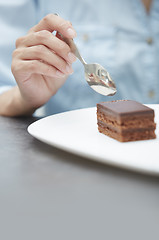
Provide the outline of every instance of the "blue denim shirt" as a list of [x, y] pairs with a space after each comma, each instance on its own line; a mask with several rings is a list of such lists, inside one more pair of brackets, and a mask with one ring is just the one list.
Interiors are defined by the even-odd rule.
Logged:
[[84, 77], [84, 70], [82, 65], [78, 60], [73, 64], [74, 72], [67, 80], [61, 89], [51, 99], [45, 106], [46, 115], [79, 108], [95, 106], [97, 102], [104, 101], [110, 101], [116, 99], [132, 99], [144, 103], [159, 103], [159, 0], [154, 0], [149, 14], [147, 14], [141, 0], [83, 0], [77, 2], [73, 0], [62, 1], [42, 0], [37, 1], [25, 0], [5, 0], [3, 5], [0, 0], [0, 26], [2, 39], [0, 38], [0, 87], [12, 86], [16, 84], [10, 71], [11, 56], [16, 38], [24, 34], [45, 15], [49, 13], [57, 13], [62, 17], [71, 21], [77, 32], [76, 43], [80, 51], [86, 62], [91, 63], [96, 62], [101, 64], [109, 71], [117, 86], [117, 94], [113, 96], [105, 97], [93, 91], [88, 85]]

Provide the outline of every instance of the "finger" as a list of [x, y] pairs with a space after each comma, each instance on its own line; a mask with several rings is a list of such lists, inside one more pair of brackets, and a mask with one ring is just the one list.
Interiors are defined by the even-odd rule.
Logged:
[[71, 51], [70, 47], [63, 41], [54, 36], [53, 34], [46, 30], [42, 30], [42, 31], [31, 33], [25, 36], [18, 39], [17, 38], [16, 44], [16, 48], [25, 47], [29, 47], [39, 45], [43, 45], [50, 49], [62, 58], [66, 60], [67, 62], [72, 63], [76, 60], [76, 58], [75, 56]]
[[26, 80], [27, 79], [33, 74], [38, 74], [43, 75], [48, 77], [52, 77], [61, 78], [68, 76], [54, 67], [38, 60], [30, 60], [26, 61], [26, 60], [24, 61], [19, 61], [19, 64], [18, 61], [12, 63], [12, 71], [14, 75], [18, 75], [17, 74], [21, 76], [25, 76]]
[[59, 32], [66, 37], [71, 38], [77, 37], [76, 36], [76, 32], [73, 27], [71, 23], [70, 22], [63, 19], [61, 17], [54, 14], [49, 14], [43, 18], [38, 24], [31, 28], [29, 32], [37, 32], [42, 30], [46, 30], [50, 32], [57, 31]]
[[66, 74], [72, 74], [73, 72], [73, 70], [70, 64], [69, 64], [62, 58], [57, 55], [49, 49], [43, 45], [38, 45], [30, 47], [21, 49], [22, 48], [15, 50], [14, 55], [22, 60], [39, 60], [45, 63], [54, 67], [60, 71]]

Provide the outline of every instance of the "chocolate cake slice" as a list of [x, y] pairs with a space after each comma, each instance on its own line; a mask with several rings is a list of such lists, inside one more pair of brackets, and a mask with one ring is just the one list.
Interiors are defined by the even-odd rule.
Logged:
[[138, 102], [130, 100], [118, 100], [116, 101], [103, 102], [97, 104], [97, 120], [98, 128], [99, 132], [104, 134], [117, 140], [121, 142], [152, 139], [156, 138], [155, 132], [156, 126], [154, 119], [154, 110]]

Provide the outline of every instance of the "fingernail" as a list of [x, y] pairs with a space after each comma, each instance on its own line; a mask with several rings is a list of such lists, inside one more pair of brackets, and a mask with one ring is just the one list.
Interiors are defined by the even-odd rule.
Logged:
[[71, 37], [73, 38], [76, 37], [76, 33], [72, 28], [68, 28], [67, 30], [67, 34]]
[[76, 61], [76, 56], [71, 52], [68, 53], [68, 58], [69, 62], [73, 63], [74, 62]]
[[70, 74], [74, 72], [73, 71], [72, 67], [68, 64], [66, 66], [66, 72]]
[[56, 72], [56, 76], [59, 77], [64, 77], [66, 75], [58, 70]]

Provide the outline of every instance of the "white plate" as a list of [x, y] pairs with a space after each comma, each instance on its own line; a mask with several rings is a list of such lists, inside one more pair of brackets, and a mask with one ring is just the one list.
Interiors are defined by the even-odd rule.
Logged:
[[57, 114], [44, 118], [33, 123], [28, 127], [28, 131], [31, 135], [40, 140], [46, 143], [67, 151], [89, 158], [93, 160], [109, 164], [142, 172], [146, 172], [151, 174], [155, 174], [159, 175], [159, 131], [158, 127], [159, 121], [159, 105], [147, 105], [155, 110], [155, 121], [157, 124], [156, 135], [157, 133], [157, 138], [152, 140], [138, 141], [131, 142], [121, 143], [98, 132], [97, 125], [96, 108], [89, 108], [71, 111], [63, 113]]

